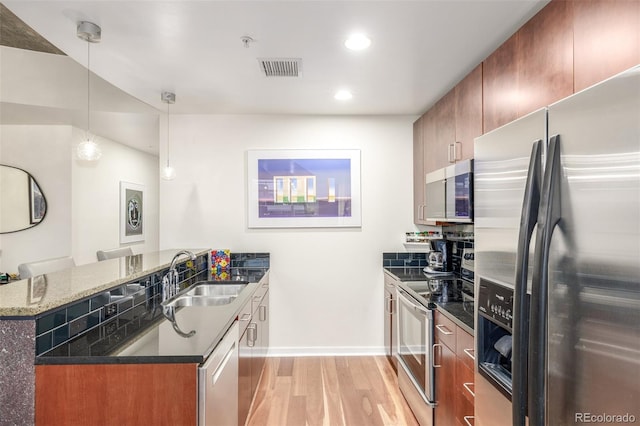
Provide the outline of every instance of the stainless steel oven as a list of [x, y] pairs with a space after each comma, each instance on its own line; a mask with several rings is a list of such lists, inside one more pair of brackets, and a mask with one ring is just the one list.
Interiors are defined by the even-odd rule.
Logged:
[[421, 426], [429, 426], [433, 424], [434, 394], [433, 338], [433, 311], [417, 300], [402, 288], [398, 288], [398, 350], [397, 354], [399, 383], [400, 388]]

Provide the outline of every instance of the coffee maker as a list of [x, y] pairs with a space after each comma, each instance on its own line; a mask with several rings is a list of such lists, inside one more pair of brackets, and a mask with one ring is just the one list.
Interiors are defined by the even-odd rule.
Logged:
[[430, 273], [447, 274], [451, 273], [453, 269], [452, 264], [452, 250], [453, 242], [443, 239], [438, 239], [436, 240], [431, 240], [431, 251], [428, 257], [428, 266], [425, 270], [425, 272]]

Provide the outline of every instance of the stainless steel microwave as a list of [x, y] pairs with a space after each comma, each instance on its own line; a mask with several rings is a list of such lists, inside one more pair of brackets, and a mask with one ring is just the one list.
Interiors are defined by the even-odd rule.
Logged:
[[459, 222], [468, 223], [473, 222], [473, 160], [466, 160], [442, 169], [437, 170], [426, 175], [425, 186], [426, 196], [425, 215], [427, 220], [434, 221]]

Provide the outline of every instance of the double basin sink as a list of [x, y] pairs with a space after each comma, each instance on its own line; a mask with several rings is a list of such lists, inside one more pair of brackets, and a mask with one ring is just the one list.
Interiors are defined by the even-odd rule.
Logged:
[[249, 281], [243, 280], [234, 280], [232, 281], [204, 281], [196, 283], [179, 293], [173, 298], [163, 303], [164, 306], [169, 307], [202, 306], [210, 306], [225, 305], [233, 302], [246, 287]]

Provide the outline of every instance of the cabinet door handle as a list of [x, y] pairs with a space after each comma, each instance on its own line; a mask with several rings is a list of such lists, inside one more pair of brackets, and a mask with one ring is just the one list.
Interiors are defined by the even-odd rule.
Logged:
[[385, 306], [385, 310], [387, 314], [392, 314], [393, 312], [393, 299], [389, 296], [385, 296], [386, 303]]
[[448, 145], [448, 162], [451, 163], [455, 163], [455, 144], [453, 143], [449, 144]]
[[249, 313], [244, 313], [240, 319], [238, 320], [243, 321], [250, 321], [251, 317], [251, 314]]
[[474, 416], [464, 416], [463, 418], [467, 425], [469, 426], [473, 426], [473, 424], [468, 420], [470, 419], [474, 419]]
[[260, 305], [259, 308], [259, 317], [260, 321], [266, 321], [267, 313], [267, 307], [264, 305]]
[[435, 348], [438, 347], [442, 347], [442, 344], [433, 344], [432, 347], [432, 367], [436, 368], [440, 368], [441, 366], [441, 364], [435, 364]]
[[257, 324], [253, 323], [251, 323], [247, 328], [247, 343], [249, 347], [254, 347], [255, 343], [257, 339]]
[[475, 350], [473, 349], [463, 349], [463, 352], [469, 357], [473, 360], [475, 361], [475, 355], [474, 357]]
[[473, 383], [463, 383], [463, 387], [468, 391], [471, 396], [475, 398], [475, 393], [471, 390], [469, 386], [473, 386], [475, 384]]
[[449, 330], [446, 326], [438, 324], [438, 325], [435, 326], [437, 330], [445, 335], [452, 335], [453, 333], [453, 332]]
[[[456, 161], [460, 161], [462, 157], [462, 142], [458, 141], [456, 141], [454, 147], [454, 158]], [[460, 148], [460, 149], [457, 148], [459, 144]]]

